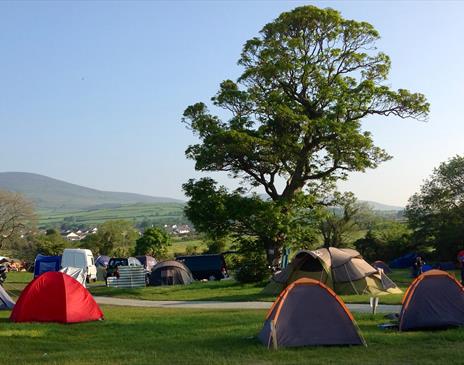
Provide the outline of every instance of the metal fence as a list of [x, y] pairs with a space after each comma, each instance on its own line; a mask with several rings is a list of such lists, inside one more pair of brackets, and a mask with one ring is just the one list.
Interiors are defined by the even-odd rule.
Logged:
[[119, 274], [119, 278], [115, 277], [107, 277], [107, 287], [124, 288], [134, 288], [145, 287], [146, 284], [145, 279], [145, 271], [143, 267], [119, 266], [118, 269]]

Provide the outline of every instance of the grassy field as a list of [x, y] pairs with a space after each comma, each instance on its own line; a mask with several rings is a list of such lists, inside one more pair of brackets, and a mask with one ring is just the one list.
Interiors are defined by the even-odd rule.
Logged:
[[[228, 280], [205, 282], [195, 282], [190, 285], [185, 285], [158, 287], [150, 287], [135, 289], [128, 289], [108, 288], [99, 283], [96, 285], [91, 285], [89, 289], [93, 295], [148, 300], [183, 300], [238, 301], [273, 301], [276, 297], [271, 295], [266, 295], [262, 293], [265, 283], [255, 284], [242, 284], [238, 283], [233, 279]], [[10, 273], [4, 287], [13, 295], [17, 296], [26, 284], [32, 279], [32, 274], [28, 273]], [[396, 270], [391, 276], [404, 291], [411, 281], [408, 270]], [[369, 303], [370, 295], [345, 295], [341, 298], [347, 303]], [[381, 295], [379, 302], [382, 304], [401, 304], [402, 294]]]
[[177, 255], [185, 255], [188, 246], [196, 248], [196, 253], [201, 253], [205, 251], [207, 247], [203, 240], [199, 239], [188, 239], [177, 237], [173, 237], [171, 240], [171, 245], [168, 249], [168, 255], [173, 257]]
[[[262, 291], [266, 283], [254, 284], [240, 284], [233, 280], [224, 280], [219, 282], [196, 282], [190, 285], [185, 286], [163, 287], [150, 287], [138, 289], [121, 289], [102, 287], [93, 287], [89, 290], [95, 295], [148, 300], [206, 300], [229, 301], [273, 301], [275, 296], [262, 294]], [[394, 270], [390, 276], [404, 292], [412, 280], [409, 270]], [[347, 303], [368, 303], [371, 295], [342, 295], [341, 298]], [[379, 301], [382, 304], [401, 304], [403, 294], [390, 294], [380, 296]]]
[[380, 330], [377, 325], [386, 321], [382, 316], [356, 315], [357, 322], [369, 346], [337, 347], [326, 347], [268, 350], [255, 338], [264, 321], [265, 311], [251, 310], [233, 311], [229, 310], [219, 311], [142, 308], [132, 308], [103, 306], [105, 321], [69, 325], [51, 324], [15, 324], [8, 321], [9, 311], [0, 311], [0, 323], [1, 359], [3, 364], [196, 364], [336, 364], [461, 364], [464, 356], [464, 329], [455, 329], [442, 331], [399, 333], [393, 330]]
[[[276, 296], [263, 294], [262, 291], [266, 283], [252, 284], [241, 284], [232, 279], [227, 280], [206, 282], [195, 282], [189, 285], [183, 285], [156, 287], [151, 287], [131, 289], [107, 288], [100, 283], [92, 284], [89, 289], [93, 295], [146, 300], [182, 300], [215, 301], [273, 301]], [[28, 273], [10, 273], [4, 286], [12, 296], [17, 296], [28, 282], [32, 279], [32, 274]], [[412, 280], [408, 270], [394, 270], [390, 276], [404, 292]], [[403, 294], [380, 295], [379, 300], [379, 304], [401, 304]], [[342, 295], [341, 298], [347, 303], [369, 303], [370, 295]], [[453, 273], [456, 277], [457, 272]]]
[[8, 294], [14, 298], [18, 297], [26, 285], [31, 281], [33, 277], [32, 273], [26, 272], [9, 272], [6, 281], [4, 284], [4, 288], [7, 290]]
[[242, 284], [238, 283], [234, 280], [221, 280], [223, 281], [201, 282], [195, 282], [189, 285], [183, 285], [156, 287], [150, 287], [135, 289], [124, 289], [101, 287], [90, 287], [91, 294], [95, 295], [148, 300], [182, 300], [215, 301], [273, 301], [276, 296], [263, 295], [261, 292], [264, 286], [263, 284]]
[[177, 224], [186, 222], [183, 212], [184, 203], [151, 203], [147, 204], [143, 203], [137, 204], [122, 205], [118, 207], [90, 210], [66, 212], [43, 210], [38, 212], [39, 220], [39, 226], [44, 226], [48, 227], [61, 224], [65, 218], [74, 217], [76, 223], [91, 226], [101, 223], [108, 220], [119, 219], [124, 219], [136, 222], [146, 219], [161, 224]]
[[[275, 296], [261, 293], [266, 284], [240, 284], [233, 280], [226, 280], [218, 282], [209, 282], [205, 283], [197, 282], [190, 285], [183, 286], [161, 287], [150, 287], [135, 289], [127, 289], [109, 288], [102, 286], [94, 286], [89, 289], [93, 295], [148, 300], [187, 300], [210, 301], [275, 301]], [[379, 300], [379, 304], [401, 304], [403, 294], [380, 295]], [[371, 295], [342, 295], [341, 298], [347, 303], [368, 303]]]

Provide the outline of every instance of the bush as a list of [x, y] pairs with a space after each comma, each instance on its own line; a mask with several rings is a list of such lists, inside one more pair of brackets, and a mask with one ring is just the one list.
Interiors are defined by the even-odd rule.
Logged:
[[270, 276], [271, 272], [268, 266], [267, 261], [263, 254], [258, 253], [254, 252], [248, 252], [244, 255], [240, 255], [237, 259], [236, 266], [237, 268], [235, 276], [236, 280], [242, 283], [253, 283], [260, 282], [266, 279]]
[[211, 254], [220, 253], [224, 251], [226, 246], [226, 240], [224, 239], [218, 239], [214, 240], [208, 240], [206, 241], [207, 249], [203, 251], [206, 254]]
[[185, 255], [197, 255], [198, 253], [198, 247], [199, 246], [190, 244], [191, 245], [187, 245], [185, 251]]
[[417, 250], [417, 248], [411, 240], [411, 234], [409, 230], [405, 225], [400, 223], [391, 222], [383, 226], [378, 227], [374, 230], [369, 230], [364, 238], [358, 239], [354, 244], [356, 248], [366, 260], [370, 261], [381, 260], [388, 261], [409, 252]]
[[158, 259], [167, 257], [168, 247], [171, 246], [169, 234], [164, 229], [160, 228], [147, 228], [144, 233], [143, 236], [136, 240], [135, 253], [138, 255], [149, 255], [153, 256]]

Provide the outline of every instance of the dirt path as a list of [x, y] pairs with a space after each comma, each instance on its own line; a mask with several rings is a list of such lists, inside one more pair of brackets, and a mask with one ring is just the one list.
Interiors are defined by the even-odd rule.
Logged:
[[[155, 301], [131, 299], [108, 297], [97, 296], [94, 297], [98, 304], [107, 305], [129, 306], [138, 307], [169, 308], [217, 309], [267, 309], [271, 307], [272, 302], [230, 302], [208, 301]], [[351, 311], [361, 313], [370, 313], [372, 308], [367, 304], [346, 304]], [[399, 313], [401, 306], [399, 305], [380, 305], [377, 309], [377, 313]]]

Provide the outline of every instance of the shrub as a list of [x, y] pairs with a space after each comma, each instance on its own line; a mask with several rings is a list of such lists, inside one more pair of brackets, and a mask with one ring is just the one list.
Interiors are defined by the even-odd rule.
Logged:
[[198, 254], [198, 247], [199, 246], [190, 244], [186, 246], [185, 253], [187, 255], [194, 255]]
[[260, 253], [256, 252], [247, 252], [246, 254], [238, 255], [236, 265], [237, 269], [235, 275], [236, 280], [242, 283], [253, 283], [260, 282], [268, 278], [271, 273], [266, 259], [264, 255]]

